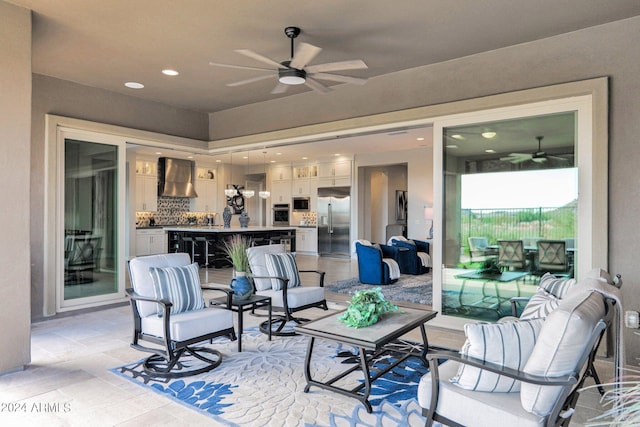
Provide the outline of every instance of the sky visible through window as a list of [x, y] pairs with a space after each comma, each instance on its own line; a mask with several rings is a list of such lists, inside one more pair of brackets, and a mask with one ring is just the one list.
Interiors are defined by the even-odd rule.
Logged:
[[530, 171], [483, 173], [462, 175], [461, 183], [461, 209], [496, 209], [519, 208], [556, 207], [563, 206], [578, 198], [577, 168], [563, 168]]

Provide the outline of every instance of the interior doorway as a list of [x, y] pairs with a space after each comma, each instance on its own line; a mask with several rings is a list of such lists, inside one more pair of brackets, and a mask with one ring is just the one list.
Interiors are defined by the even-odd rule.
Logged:
[[387, 243], [387, 229], [389, 225], [398, 225], [397, 229], [406, 229], [407, 221], [405, 216], [398, 216], [396, 198], [398, 190], [407, 194], [408, 182], [408, 164], [401, 164], [360, 167], [359, 176], [363, 177], [360, 189], [361, 205], [365, 207], [365, 215], [360, 215], [360, 220], [364, 222], [362, 227], [363, 233], [361, 238], [377, 243]]

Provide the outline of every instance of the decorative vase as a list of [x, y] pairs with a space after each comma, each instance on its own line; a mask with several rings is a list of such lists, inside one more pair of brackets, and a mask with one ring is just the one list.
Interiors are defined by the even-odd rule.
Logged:
[[246, 210], [243, 210], [240, 215], [239, 218], [240, 226], [241, 228], [245, 228], [247, 227], [250, 220], [250, 218], [247, 213]]
[[253, 288], [251, 283], [245, 272], [236, 272], [230, 283], [230, 287], [233, 291], [233, 299], [240, 300], [244, 300], [250, 297], [253, 292]]
[[230, 209], [228, 206], [226, 206], [223, 211], [223, 216], [224, 228], [230, 228], [230, 224], [232, 216]]

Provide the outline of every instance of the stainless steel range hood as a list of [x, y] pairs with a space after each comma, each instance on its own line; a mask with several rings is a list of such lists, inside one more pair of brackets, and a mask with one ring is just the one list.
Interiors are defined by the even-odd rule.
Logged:
[[182, 197], [195, 198], [197, 195], [194, 187], [195, 167], [195, 162], [188, 160], [163, 157], [158, 159], [158, 176], [159, 180], [158, 195], [168, 197]]

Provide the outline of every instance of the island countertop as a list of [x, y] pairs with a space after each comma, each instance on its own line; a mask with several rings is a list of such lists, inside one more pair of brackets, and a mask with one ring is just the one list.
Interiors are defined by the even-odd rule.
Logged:
[[222, 233], [248, 233], [268, 231], [282, 231], [295, 230], [299, 227], [291, 226], [251, 226], [245, 227], [233, 226], [229, 228], [225, 228], [220, 225], [211, 226], [203, 225], [177, 225], [173, 226], [157, 227], [167, 231], [191, 232]]

